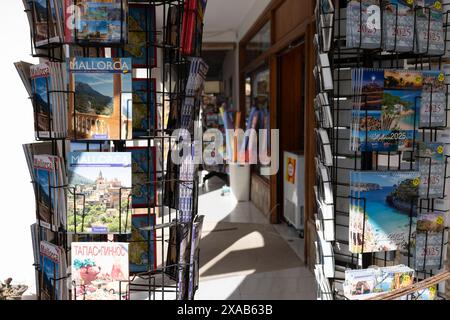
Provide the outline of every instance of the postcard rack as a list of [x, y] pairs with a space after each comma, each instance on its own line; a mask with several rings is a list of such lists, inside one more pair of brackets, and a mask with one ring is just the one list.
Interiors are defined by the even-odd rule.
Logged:
[[[177, 7], [177, 29], [181, 31], [184, 6], [184, 0], [164, 0], [132, 1], [122, 0], [122, 6], [131, 3], [148, 6], [154, 23], [157, 15], [161, 15], [162, 27], [157, 29], [156, 24], [146, 25], [145, 31], [138, 31], [129, 26], [128, 32], [146, 32], [147, 47], [153, 54], [146, 54], [147, 59], [143, 66], [139, 66], [140, 77], [151, 81], [158, 72], [162, 81], [147, 93], [147, 102], [148, 118], [153, 107], [155, 123], [145, 134], [135, 135], [129, 140], [120, 140], [110, 141], [113, 152], [126, 152], [130, 146], [146, 146], [150, 160], [150, 147], [155, 148], [160, 156], [159, 165], [154, 166], [154, 172], [148, 172], [146, 186], [153, 188], [155, 200], [151, 206], [140, 209], [140, 215], [143, 211], [153, 223], [140, 229], [149, 233], [148, 240], [132, 241], [125, 231], [130, 227], [133, 210], [130, 201], [139, 185], [120, 189], [119, 200], [125, 195], [127, 202], [119, 201], [119, 231], [113, 235], [84, 233], [86, 206], [85, 195], [68, 186], [49, 186], [49, 188], [64, 190], [67, 205], [71, 196], [81, 198], [80, 205], [74, 200], [73, 205], [67, 206], [67, 214], [73, 213], [76, 228], [71, 232], [64, 229], [54, 230], [54, 244], [63, 248], [66, 254], [67, 262], [70, 263], [71, 242], [142, 242], [151, 247], [156, 248], [155, 259], [157, 263], [145, 271], [130, 275], [129, 280], [120, 282], [120, 292], [125, 292], [120, 299], [173, 300], [184, 300], [193, 299], [198, 286], [199, 248], [192, 262], [188, 256], [184, 262], [180, 259], [180, 245], [189, 247], [194, 240], [193, 225], [198, 213], [198, 174], [196, 165], [189, 179], [182, 178], [181, 164], [172, 163], [171, 154], [178, 151], [180, 157], [193, 155], [183, 155], [177, 147], [183, 145], [183, 136], [174, 136], [174, 130], [183, 129], [194, 137], [195, 123], [199, 121], [200, 97], [189, 95], [185, 90], [189, 75], [189, 69], [193, 56], [188, 57], [182, 54], [179, 36], [176, 45], [167, 43], [167, 16], [170, 9]], [[44, 58], [49, 61], [62, 62], [76, 51], [78, 57], [102, 57], [108, 49], [115, 56], [123, 56], [127, 41], [122, 38], [124, 25], [121, 23], [121, 42], [114, 44], [104, 44], [96, 42], [76, 41], [72, 43], [52, 42], [36, 47], [36, 30], [31, 30], [31, 48], [33, 57]], [[66, 160], [68, 137], [43, 136], [36, 132], [36, 141], [49, 141], [52, 145], [52, 154], [61, 156]], [[56, 295], [56, 283], [63, 281], [68, 283], [70, 299], [76, 299], [75, 288], [69, 274], [63, 277], [56, 277], [49, 279], [54, 282], [55, 291], [51, 297], [45, 297], [39, 284], [37, 295], [39, 299], [54, 300]], [[194, 100], [193, 110], [187, 126], [181, 122], [180, 115], [184, 101], [189, 98]], [[188, 210], [181, 210], [180, 195], [181, 190], [189, 190], [192, 195], [192, 207]], [[85, 142], [88, 148], [101, 146], [108, 141], [87, 141], [75, 136], [74, 142]], [[49, 91], [47, 97], [49, 102], [51, 94], [62, 93], [75, 103], [76, 95], [74, 91], [56, 91]], [[28, 1], [29, 9], [24, 10], [36, 25], [33, 1]], [[51, 20], [47, 19], [47, 38], [50, 39]], [[36, 264], [37, 279], [41, 279], [41, 266]], [[40, 227], [38, 241], [45, 240]], [[33, 108], [37, 108], [36, 97], [30, 97], [33, 103]], [[157, 60], [157, 53], [164, 54], [164, 58]], [[168, 122], [166, 118], [170, 114], [175, 120]], [[49, 115], [47, 127], [52, 128], [51, 120]], [[195, 144], [190, 142], [190, 149], [195, 151]], [[121, 13], [123, 22], [124, 11], [122, 7]], [[157, 66], [157, 61], [162, 61], [161, 65]], [[55, 214], [51, 207], [50, 214]], [[186, 235], [184, 240], [180, 233]], [[74, 128], [78, 125], [75, 119]], [[50, 10], [46, 16], [50, 18]]]
[[[334, 240], [329, 242], [333, 249], [331, 257], [335, 271], [333, 276], [327, 276], [327, 286], [318, 285], [318, 297], [324, 299], [346, 300], [343, 290], [345, 269], [365, 269], [371, 266], [383, 267], [404, 264], [414, 269], [416, 282], [432, 277], [448, 268], [445, 251], [448, 244], [448, 226], [442, 230], [442, 246], [440, 252], [440, 267], [431, 269], [426, 268], [427, 251], [423, 261], [423, 266], [415, 266], [414, 259], [413, 244], [415, 240], [412, 236], [413, 224], [413, 216], [417, 213], [440, 212], [448, 216], [449, 209], [448, 202], [449, 156], [445, 154], [445, 169], [442, 175], [444, 182], [439, 196], [430, 196], [430, 185], [426, 188], [425, 195], [411, 199], [409, 214], [409, 238], [403, 258], [399, 250], [370, 253], [363, 251], [367, 231], [366, 222], [366, 199], [350, 193], [350, 173], [366, 171], [383, 172], [403, 172], [416, 170], [419, 161], [424, 160], [429, 162], [428, 181], [431, 174], [431, 160], [418, 155], [418, 142], [440, 142], [448, 144], [443, 138], [447, 133], [449, 112], [448, 104], [450, 83], [445, 66], [450, 38], [448, 34], [450, 11], [443, 10], [444, 23], [443, 30], [445, 49], [443, 54], [430, 53], [430, 39], [425, 46], [426, 50], [420, 53], [409, 51], [398, 52], [396, 31], [393, 37], [393, 46], [386, 50], [386, 33], [383, 29], [384, 7], [383, 1], [372, 1], [380, 10], [380, 37], [378, 45], [368, 48], [362, 46], [363, 38], [362, 31], [351, 48], [346, 42], [347, 6], [350, 1], [342, 0], [333, 1], [334, 7], [323, 5], [326, 1], [320, 1], [316, 12], [318, 52], [328, 56], [330, 66], [324, 66], [317, 72], [324, 73], [324, 68], [331, 68], [332, 88], [325, 89], [318, 80], [317, 87], [317, 94], [325, 94], [328, 98], [332, 121], [330, 126], [322, 109], [316, 109], [317, 125], [327, 131], [329, 137], [333, 161], [328, 167], [330, 176], [329, 181], [318, 181], [318, 185], [330, 183], [334, 201], [324, 204], [333, 208], [333, 219], [318, 216], [319, 222], [322, 226], [331, 221], [334, 226]], [[446, 91], [445, 120], [443, 125], [432, 125], [432, 111], [428, 124], [421, 123], [419, 127], [414, 126], [411, 151], [351, 151], [352, 138], [351, 137], [353, 101], [358, 100], [362, 106], [369, 101], [366, 93], [358, 96], [352, 91], [352, 77], [351, 70], [359, 68], [381, 69], [438, 70], [442, 70], [446, 77], [445, 84]], [[360, 236], [361, 253], [350, 253], [350, 201], [357, 201], [364, 209], [362, 232]], [[398, 7], [395, 6], [392, 29], [397, 30], [399, 21]], [[367, 111], [360, 116], [367, 125], [370, 121], [370, 116]], [[321, 150], [317, 153], [322, 165], [326, 166]], [[323, 44], [331, 32], [329, 50]], [[364, 128], [360, 129], [367, 139], [369, 124]], [[430, 8], [416, 8], [414, 16], [416, 20], [418, 10], [430, 11]], [[331, 16], [334, 23], [327, 25], [324, 21]], [[364, 9], [361, 7], [358, 19], [362, 19]], [[428, 230], [425, 234], [425, 248], [429, 237]], [[428, 29], [432, 22], [428, 13]], [[445, 201], [444, 208], [437, 204]], [[361, 6], [362, 1], [352, 1], [353, 5], [358, 2]], [[431, 93], [430, 105], [434, 106]], [[408, 295], [408, 299], [414, 299], [414, 295]], [[421, 96], [414, 103], [420, 103]], [[441, 293], [438, 299], [445, 299]], [[414, 23], [413, 34], [416, 32]], [[324, 147], [319, 145], [318, 150]]]

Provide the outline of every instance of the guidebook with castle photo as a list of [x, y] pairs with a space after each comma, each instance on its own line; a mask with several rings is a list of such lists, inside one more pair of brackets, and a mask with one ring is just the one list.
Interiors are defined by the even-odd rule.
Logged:
[[399, 250], [403, 251], [407, 250], [415, 233], [417, 210], [418, 189], [420, 182], [420, 173], [412, 171], [404, 172], [366, 172], [351, 172], [350, 181], [350, 197], [349, 245], [351, 253], [364, 253]]
[[39, 254], [40, 278], [39, 280], [40, 296], [40, 300], [66, 300], [68, 295], [67, 290], [67, 283], [66, 279], [67, 265], [64, 249], [49, 242], [45, 241], [40, 241]]
[[74, 92], [74, 98], [70, 99], [69, 110], [70, 137], [75, 140], [127, 140], [132, 138], [132, 70], [130, 58], [72, 58], [69, 65], [70, 83], [70, 90]]
[[87, 43], [114, 44], [127, 43], [128, 27], [127, 22], [128, 6], [126, 0], [65, 0], [65, 43], [78, 43], [82, 44]]
[[75, 288], [73, 295], [75, 300], [128, 300], [129, 272], [128, 243], [92, 242], [84, 242], [80, 243], [74, 242], [71, 247], [71, 253], [72, 259], [71, 263], [72, 271], [72, 278]]
[[112, 233], [116, 234], [130, 233], [131, 213], [130, 195], [132, 184], [131, 163], [131, 152], [73, 152], [69, 154], [68, 164], [69, 178], [68, 209], [68, 231], [72, 232], [81, 233], [95, 233], [99, 234]]

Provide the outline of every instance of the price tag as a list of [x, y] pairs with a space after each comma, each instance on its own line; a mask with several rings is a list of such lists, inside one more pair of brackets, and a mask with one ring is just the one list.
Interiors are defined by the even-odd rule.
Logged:
[[437, 151], [438, 154], [443, 154], [444, 152], [444, 147], [442, 146], [438, 146]]
[[440, 216], [436, 219], [436, 223], [440, 225], [442, 225], [444, 222], [444, 218], [441, 216]]
[[434, 6], [437, 10], [441, 10], [442, 9], [442, 5], [440, 1], [436, 1], [434, 4]]
[[445, 80], [445, 77], [443, 73], [441, 73], [440, 75], [439, 73], [438, 79], [441, 83], [442, 82]]
[[417, 178], [413, 180], [412, 183], [414, 187], [416, 187], [420, 185], [420, 178]]

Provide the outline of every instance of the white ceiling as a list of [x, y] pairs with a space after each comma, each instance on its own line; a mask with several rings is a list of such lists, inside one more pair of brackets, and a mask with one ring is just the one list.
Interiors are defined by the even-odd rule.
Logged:
[[208, 34], [218, 32], [225, 32], [232, 31], [237, 32], [243, 23], [245, 19], [257, 0], [208, 0], [206, 10], [204, 32]]

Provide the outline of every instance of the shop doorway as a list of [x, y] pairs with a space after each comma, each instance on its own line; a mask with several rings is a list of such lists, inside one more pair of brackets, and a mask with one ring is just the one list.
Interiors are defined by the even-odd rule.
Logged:
[[[277, 176], [277, 198], [278, 208], [277, 213], [279, 221], [290, 222], [285, 218], [284, 211], [286, 205], [284, 199], [284, 185], [287, 174], [285, 167], [284, 154], [285, 151], [292, 152], [300, 156], [304, 156], [305, 136], [305, 82], [306, 76], [305, 71], [306, 67], [305, 50], [305, 45], [303, 41], [291, 45], [285, 50], [278, 55], [277, 68], [278, 83], [277, 94], [277, 121], [280, 132], [280, 152], [279, 156], [280, 162], [280, 169]], [[300, 181], [295, 182], [304, 185], [304, 176], [302, 176]], [[304, 200], [304, 194], [299, 197]]]

